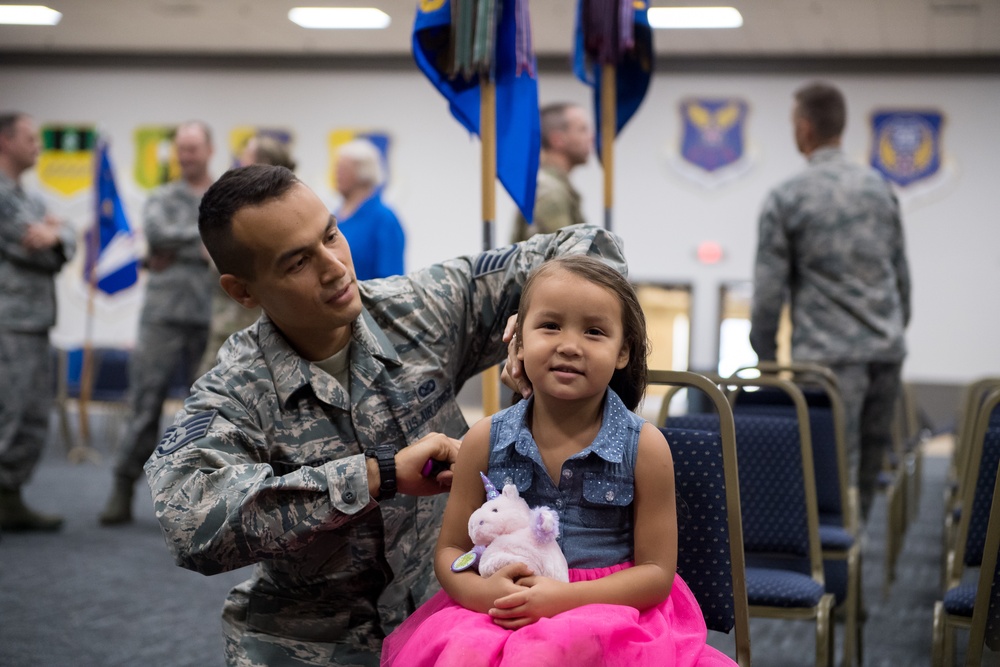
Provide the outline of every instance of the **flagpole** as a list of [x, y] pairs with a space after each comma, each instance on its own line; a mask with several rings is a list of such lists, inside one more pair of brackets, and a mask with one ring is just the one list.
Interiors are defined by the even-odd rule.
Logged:
[[[91, 446], [89, 423], [88, 405], [92, 395], [93, 377], [93, 354], [91, 338], [96, 288], [96, 254], [91, 254], [95, 258], [88, 274], [88, 293], [85, 320], [85, 332], [83, 344], [78, 407], [80, 422], [80, 434], [81, 444], [72, 448], [69, 454], [70, 459], [78, 463], [89, 458], [96, 458], [96, 454]], [[92, 239], [89, 244], [92, 252], [96, 253], [96, 247]], [[99, 236], [99, 229], [95, 229], [93, 236]]]
[[[481, 149], [481, 210], [483, 225], [483, 236], [482, 240], [484, 253], [494, 248], [496, 173], [497, 148], [496, 141], [496, 95], [495, 84], [488, 75], [480, 75], [480, 127]], [[482, 372], [482, 405], [485, 417], [500, 411], [499, 381], [499, 366], [493, 365]]]
[[100, 207], [102, 203], [100, 197], [101, 146], [99, 141], [95, 151], [94, 188], [94, 222], [88, 242], [88, 256], [92, 259], [87, 275], [87, 305], [85, 313], [85, 321], [78, 403], [78, 409], [80, 424], [80, 444], [73, 446], [67, 455], [72, 462], [79, 463], [89, 460], [97, 461], [100, 457], [91, 445], [88, 408], [92, 393], [93, 379], [93, 364], [92, 333], [97, 282], [97, 271], [98, 253], [100, 246]]
[[616, 72], [614, 64], [603, 64], [601, 72], [601, 155], [604, 178], [604, 226], [608, 231], [612, 230], [613, 195], [614, 189], [614, 142], [616, 130]]

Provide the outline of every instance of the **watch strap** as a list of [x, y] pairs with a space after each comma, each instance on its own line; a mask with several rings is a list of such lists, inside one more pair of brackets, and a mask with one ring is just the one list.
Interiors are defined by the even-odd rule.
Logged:
[[392, 445], [380, 444], [366, 451], [365, 455], [370, 458], [375, 458], [379, 467], [380, 482], [377, 500], [382, 501], [391, 499], [396, 495], [397, 487], [395, 457], [396, 451]]

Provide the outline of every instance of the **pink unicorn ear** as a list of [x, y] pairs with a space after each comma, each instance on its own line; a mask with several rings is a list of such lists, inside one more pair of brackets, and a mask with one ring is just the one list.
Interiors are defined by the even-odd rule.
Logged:
[[486, 493], [486, 497], [487, 501], [494, 499], [500, 495], [493, 484], [486, 475], [481, 472], [480, 471], [480, 475], [483, 482]]

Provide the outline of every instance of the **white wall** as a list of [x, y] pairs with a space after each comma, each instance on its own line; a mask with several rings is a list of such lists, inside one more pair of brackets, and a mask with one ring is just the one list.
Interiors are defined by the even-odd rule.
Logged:
[[[450, 116], [445, 102], [417, 71], [267, 70], [258, 72], [215, 69], [6, 66], [0, 73], [3, 107], [31, 112], [41, 123], [98, 124], [113, 140], [112, 156], [132, 221], [139, 221], [143, 194], [131, 180], [134, 152], [132, 134], [136, 126], [201, 118], [217, 132], [216, 174], [228, 167], [226, 142], [230, 128], [243, 125], [284, 126], [295, 130], [299, 175], [332, 204], [335, 199], [327, 183], [327, 134], [334, 128], [386, 129], [392, 136], [392, 183], [387, 195], [407, 229], [407, 267], [415, 268], [460, 254], [476, 252], [481, 247], [478, 144]], [[792, 91], [812, 77], [786, 74], [660, 74], [655, 78], [643, 106], [617, 141], [614, 226], [624, 238], [633, 279], [692, 283], [694, 290], [692, 365], [701, 369], [715, 364], [719, 283], [751, 279], [757, 215], [766, 190], [803, 167], [792, 143], [789, 119]], [[914, 315], [908, 336], [911, 352], [904, 371], [908, 381], [961, 383], [988, 373], [1000, 373], [1000, 301], [994, 293], [1000, 283], [1000, 225], [993, 182], [1000, 146], [995, 117], [1000, 113], [1000, 75], [946, 75], [853, 74], [822, 77], [842, 87], [849, 101], [849, 121], [843, 144], [849, 155], [864, 161], [869, 147], [868, 114], [884, 107], [935, 108], [945, 112], [943, 147], [951, 177], [947, 184], [923, 198], [903, 197], [905, 226], [914, 285]], [[750, 104], [746, 147], [754, 162], [743, 178], [709, 190], [679, 175], [667, 162], [680, 140], [679, 100], [691, 96], [741, 96]], [[132, 342], [141, 294], [98, 300], [94, 339], [118, 344]], [[76, 279], [80, 269], [76, 263], [62, 276], [60, 322], [53, 336], [58, 345], [80, 344], [85, 299]], [[597, 224], [602, 220], [602, 173], [594, 160], [572, 176], [584, 197], [586, 217]], [[541, 102], [569, 99], [589, 105], [589, 92], [567, 73], [541, 73]], [[725, 260], [709, 267], [696, 261], [695, 248], [702, 240], [717, 240], [725, 250]], [[90, 222], [88, 197], [55, 205], [81, 228]], [[498, 190], [498, 244], [507, 242], [514, 205]]]

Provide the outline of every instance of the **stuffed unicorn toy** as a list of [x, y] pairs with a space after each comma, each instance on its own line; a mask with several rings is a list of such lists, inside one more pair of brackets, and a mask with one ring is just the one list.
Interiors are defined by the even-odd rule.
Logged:
[[500, 493], [485, 475], [480, 472], [487, 494], [487, 501], [469, 517], [469, 533], [474, 545], [473, 550], [459, 557], [452, 566], [453, 571], [461, 571], [477, 565], [481, 576], [488, 577], [507, 565], [518, 562], [526, 563], [535, 575], [548, 577], [564, 582], [568, 582], [568, 569], [567, 562], [556, 540], [559, 530], [558, 513], [547, 507], [530, 508], [519, 495], [516, 487], [508, 483]]

